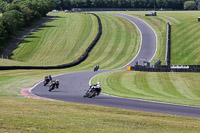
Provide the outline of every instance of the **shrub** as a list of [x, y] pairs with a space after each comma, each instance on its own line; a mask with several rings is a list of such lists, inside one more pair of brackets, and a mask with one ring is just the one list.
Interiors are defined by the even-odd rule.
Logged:
[[197, 9], [197, 5], [196, 5], [195, 1], [186, 1], [184, 4], [184, 9], [187, 10], [196, 10]]

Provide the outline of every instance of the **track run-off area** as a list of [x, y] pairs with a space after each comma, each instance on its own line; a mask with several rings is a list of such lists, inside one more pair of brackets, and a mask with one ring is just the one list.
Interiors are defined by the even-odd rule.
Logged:
[[[104, 94], [100, 94], [100, 96], [91, 99], [87, 98], [83, 98], [83, 96], [88, 89], [89, 88], [89, 84], [92, 78], [96, 75], [109, 71], [118, 71], [116, 70], [101, 70], [97, 72], [91, 71], [75, 72], [56, 76], [55, 79], [59, 79], [60, 83], [59, 89], [56, 89], [51, 92], [48, 91], [48, 88], [45, 89], [42, 81], [29, 90], [29, 92], [38, 97], [47, 99], [51, 99], [61, 101], [80, 103], [87, 104], [91, 104], [103, 106], [108, 107], [121, 108], [139, 111], [169, 114], [189, 117], [200, 118], [200, 107], [195, 107], [179, 105], [147, 101], [132, 99], [116, 97]], [[128, 15], [120, 14], [114, 14], [122, 17], [127, 19], [133, 23], [137, 27], [140, 32], [141, 38], [141, 44], [140, 49], [135, 58], [129, 63], [125, 66], [119, 70], [124, 70], [129, 65], [135, 65], [135, 62], [141, 59], [147, 59], [147, 61], [151, 61], [154, 56], [156, 52], [157, 46], [157, 37], [155, 33], [151, 27], [147, 23], [140, 19]]]

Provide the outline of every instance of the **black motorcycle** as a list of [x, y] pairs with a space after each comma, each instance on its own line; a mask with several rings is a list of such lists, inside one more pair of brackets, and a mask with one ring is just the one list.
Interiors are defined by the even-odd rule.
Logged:
[[100, 93], [100, 91], [97, 91], [101, 89], [101, 88], [96, 87], [98, 86], [91, 86], [84, 96], [83, 95], [84, 99], [86, 97], [91, 98], [99, 95]]
[[97, 71], [98, 71], [99, 67], [97, 64], [95, 67], [94, 65], [94, 72]]
[[50, 91], [54, 90], [56, 86], [56, 82], [54, 81], [52, 81], [49, 87], [49, 91]]
[[51, 80], [45, 77], [44, 82], [44, 86], [46, 86]]

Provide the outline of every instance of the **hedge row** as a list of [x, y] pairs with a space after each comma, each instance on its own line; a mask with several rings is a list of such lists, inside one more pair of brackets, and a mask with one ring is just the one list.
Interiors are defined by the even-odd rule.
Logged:
[[170, 56], [171, 42], [171, 26], [168, 21], [167, 26], [167, 31], [166, 44], [166, 51], [165, 62], [168, 67], [170, 64]]
[[96, 44], [100, 38], [102, 34], [102, 24], [100, 19], [99, 16], [95, 15], [97, 14], [91, 13], [89, 13], [97, 17], [98, 23], [98, 33], [94, 40], [93, 41], [90, 45], [86, 50], [83, 55], [81, 55], [78, 59], [73, 61], [73, 62], [66, 64], [59, 65], [55, 66], [0, 66], [0, 70], [7, 70], [22, 69], [59, 69], [72, 67], [77, 65], [84, 61], [88, 56], [90, 51], [91, 51]]

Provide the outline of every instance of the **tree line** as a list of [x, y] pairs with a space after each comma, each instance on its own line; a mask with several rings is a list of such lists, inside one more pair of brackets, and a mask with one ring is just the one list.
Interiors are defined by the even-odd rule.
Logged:
[[173, 10], [194, 9], [200, 8], [200, 0], [0, 0], [0, 13], [3, 13], [2, 17], [0, 17], [0, 49], [1, 51], [5, 40], [8, 40], [10, 36], [15, 35], [17, 31], [19, 31], [24, 27], [31, 25], [33, 21], [42, 17], [46, 16], [47, 13], [53, 9], [62, 10], [68, 9], [69, 10], [73, 8], [158, 8], [169, 8]]
[[183, 10], [184, 8], [184, 3], [187, 1], [194, 2], [197, 10], [198, 5], [200, 5], [200, 0], [59, 0], [61, 1], [59, 6], [61, 10], [62, 9], [81, 8], [169, 8], [173, 10]]
[[17, 35], [16, 34], [17, 32], [23, 29], [23, 28], [31, 25], [33, 21], [42, 17], [46, 16], [47, 13], [53, 9], [55, 9], [58, 4], [59, 6], [60, 0], [0, 0], [0, 12], [2, 13], [2, 17], [0, 17], [0, 52], [5, 46], [5, 41], [6, 41], [11, 38], [11, 36]]

